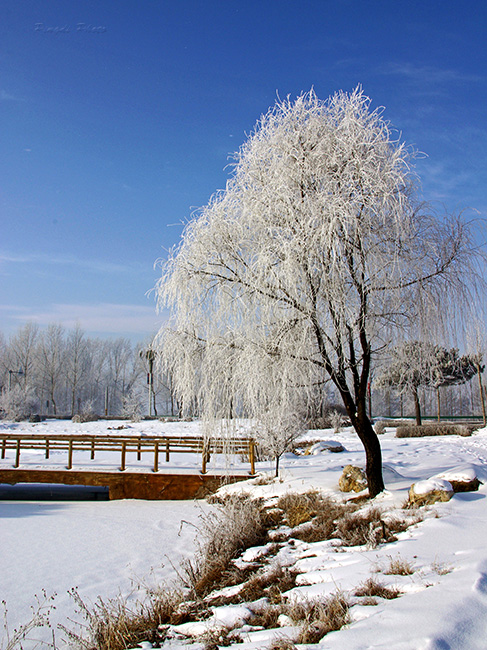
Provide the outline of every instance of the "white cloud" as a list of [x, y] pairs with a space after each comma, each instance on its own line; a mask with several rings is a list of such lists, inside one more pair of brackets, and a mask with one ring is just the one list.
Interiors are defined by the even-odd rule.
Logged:
[[95, 272], [118, 273], [133, 272], [136, 265], [132, 262], [125, 264], [117, 264], [101, 260], [87, 259], [82, 259], [72, 256], [53, 256], [45, 254], [32, 253], [24, 254], [20, 254], [4, 252], [0, 252], [0, 263], [11, 264], [19, 264], [34, 265], [41, 264], [67, 266], [76, 267]]
[[155, 306], [132, 305], [109, 303], [79, 304], [56, 303], [45, 308], [37, 310], [15, 305], [0, 305], [0, 311], [4, 313], [4, 317], [19, 326], [30, 321], [37, 323], [41, 326], [45, 326], [51, 323], [60, 323], [69, 329], [74, 327], [78, 324], [89, 333], [117, 335], [133, 335], [141, 339], [156, 333], [166, 318], [162, 315], [156, 313]]
[[0, 101], [4, 102], [5, 101], [17, 101], [15, 102], [21, 101], [25, 101], [24, 99], [16, 96], [9, 93], [3, 89], [1, 89], [0, 92]]
[[459, 72], [458, 70], [440, 68], [433, 66], [419, 66], [409, 63], [397, 63], [389, 62], [376, 69], [378, 73], [384, 75], [394, 75], [402, 77], [410, 81], [423, 84], [441, 84], [454, 82], [463, 83], [468, 83], [484, 81], [485, 77], [476, 74]]

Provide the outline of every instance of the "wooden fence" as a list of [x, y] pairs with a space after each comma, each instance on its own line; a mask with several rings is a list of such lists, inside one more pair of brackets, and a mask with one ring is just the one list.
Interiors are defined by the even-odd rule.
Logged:
[[250, 473], [255, 475], [255, 441], [250, 438], [218, 438], [206, 439], [202, 437], [174, 437], [169, 436], [151, 437], [143, 437], [64, 435], [0, 434], [1, 459], [5, 459], [7, 450], [15, 450], [15, 468], [19, 468], [21, 452], [29, 450], [41, 450], [48, 460], [52, 451], [67, 451], [67, 469], [73, 469], [75, 452], [84, 451], [90, 452], [90, 459], [94, 460], [97, 452], [107, 451], [120, 453], [120, 471], [126, 470], [128, 454], [135, 454], [138, 462], [142, 459], [142, 454], [153, 454], [152, 472], [158, 472], [161, 455], [168, 463], [172, 453], [193, 453], [201, 456], [202, 473], [205, 474], [212, 454], [220, 454], [239, 455], [247, 459], [250, 464]]

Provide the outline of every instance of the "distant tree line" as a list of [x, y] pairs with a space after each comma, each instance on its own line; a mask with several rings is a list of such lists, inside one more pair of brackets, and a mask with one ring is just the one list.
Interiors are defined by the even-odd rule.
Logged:
[[45, 416], [73, 416], [83, 411], [89, 411], [100, 416], [177, 415], [177, 406], [171, 394], [171, 383], [167, 376], [152, 373], [153, 356], [149, 342], [134, 345], [126, 337], [109, 340], [90, 337], [78, 326], [68, 329], [59, 324], [51, 324], [43, 329], [31, 322], [22, 326], [8, 339], [0, 333], [0, 407], [5, 412], [9, 408], [22, 411], [19, 416], [34, 414]]

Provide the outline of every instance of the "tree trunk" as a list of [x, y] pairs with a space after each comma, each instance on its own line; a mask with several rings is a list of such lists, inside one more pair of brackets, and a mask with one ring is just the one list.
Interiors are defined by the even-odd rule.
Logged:
[[417, 388], [413, 388], [413, 393], [414, 403], [415, 409], [416, 425], [420, 426], [422, 424], [421, 417], [421, 410]]
[[481, 373], [480, 364], [477, 364], [477, 369], [479, 388], [479, 392], [482, 410], [483, 424], [485, 428], [486, 425], [486, 409], [485, 405], [484, 394], [482, 388]]
[[370, 498], [374, 498], [385, 489], [382, 472], [382, 456], [381, 449], [378, 437], [374, 430], [370, 420], [365, 413], [360, 414], [360, 408], [359, 410], [358, 417], [355, 425], [356, 431], [364, 447], [366, 456], [366, 474]]
[[152, 395], [152, 403], [154, 414], [156, 417], [158, 416], [156, 404], [156, 395], [154, 390], [153, 387], [151, 391]]
[[379, 440], [370, 420], [367, 415], [365, 390], [364, 395], [355, 403], [350, 394], [342, 391], [342, 398], [348, 414], [354, 427], [356, 432], [364, 447], [366, 458], [366, 475], [370, 498], [374, 498], [385, 489], [382, 472], [382, 455]]
[[437, 395], [437, 421], [440, 422], [441, 418], [440, 412], [441, 410], [440, 390], [440, 389], [439, 385], [436, 389]]

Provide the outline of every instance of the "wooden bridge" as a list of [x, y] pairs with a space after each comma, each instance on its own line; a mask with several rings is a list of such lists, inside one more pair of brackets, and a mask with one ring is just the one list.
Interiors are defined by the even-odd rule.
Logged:
[[[202, 497], [218, 488], [222, 483], [246, 479], [249, 474], [221, 472], [208, 474], [207, 467], [213, 454], [237, 455], [250, 463], [250, 475], [255, 475], [255, 442], [250, 438], [219, 438], [154, 436], [115, 436], [0, 434], [1, 463], [0, 468], [0, 484], [37, 483], [102, 486], [108, 487], [110, 499], [130, 498], [153, 499], [186, 499]], [[161, 471], [161, 459], [169, 464], [171, 455], [177, 453], [195, 454], [201, 458], [201, 472], [184, 470], [177, 472]], [[30, 451], [43, 456], [46, 462], [40, 467], [21, 466], [21, 453]], [[102, 468], [94, 462], [99, 452], [112, 452], [109, 457], [112, 466]], [[150, 467], [140, 461], [150, 458]], [[113, 457], [121, 461], [114, 467]], [[13, 466], [4, 462], [13, 458]], [[30, 455], [28, 465], [34, 462]]]

